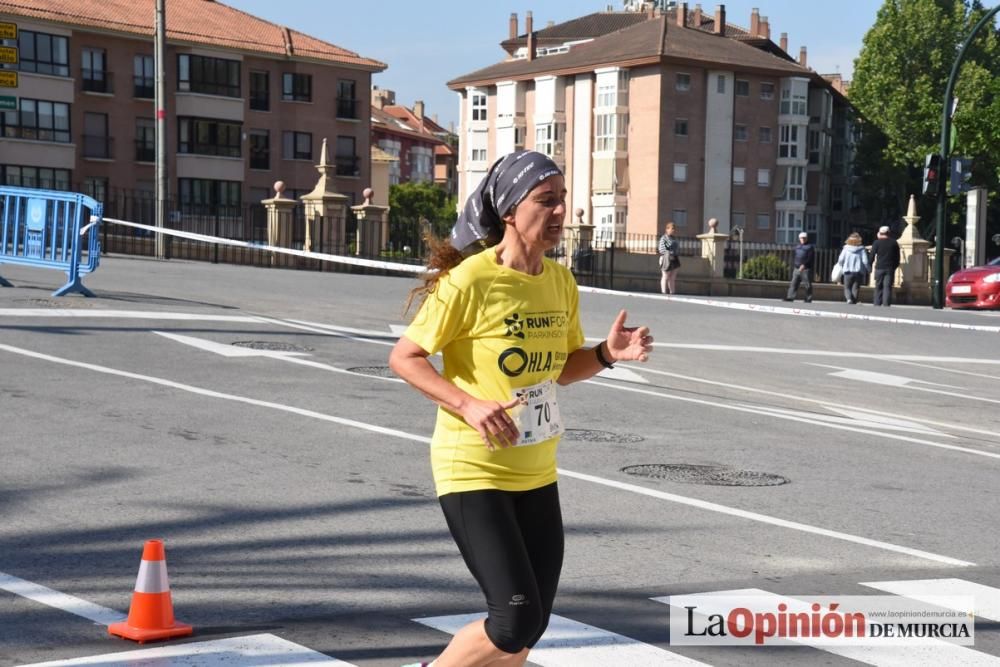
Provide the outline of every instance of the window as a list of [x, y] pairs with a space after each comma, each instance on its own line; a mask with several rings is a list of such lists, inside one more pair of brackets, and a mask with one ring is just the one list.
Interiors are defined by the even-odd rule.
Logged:
[[628, 118], [626, 114], [598, 114], [595, 119], [595, 151], [627, 151], [627, 126]]
[[835, 213], [843, 210], [843, 186], [833, 186], [831, 189], [831, 208]]
[[781, 125], [780, 130], [779, 158], [798, 158], [798, 134], [799, 126], [793, 125]]
[[786, 184], [786, 195], [785, 199], [791, 201], [804, 201], [804, 167], [792, 167], [788, 169], [788, 174]]
[[0, 181], [5, 185], [47, 189], [61, 190], [65, 191], [70, 189], [70, 171], [66, 169], [58, 169], [30, 166], [0, 165]]
[[182, 117], [178, 119], [178, 153], [212, 155], [230, 157], [241, 157], [241, 127], [240, 123], [208, 119]]
[[83, 123], [84, 123], [82, 153], [83, 157], [107, 159], [111, 158], [111, 141], [108, 135], [108, 115], [103, 113], [84, 112]]
[[265, 129], [251, 129], [249, 133], [250, 147], [250, 168], [266, 170], [270, 169], [270, 158], [269, 131]]
[[553, 123], [547, 123], [536, 126], [535, 150], [552, 158], [562, 156], [563, 152], [561, 124]]
[[735, 95], [738, 96], [745, 97], [749, 96], [750, 85], [749, 81], [743, 80], [735, 80]]
[[768, 127], [759, 127], [759, 135], [758, 139], [759, 143], [772, 143], [772, 128]]
[[795, 243], [797, 235], [802, 228], [802, 219], [800, 213], [785, 211], [779, 211], [777, 217], [776, 238], [776, 242], [781, 243], [790, 244]]
[[410, 150], [410, 182], [427, 182], [433, 180], [433, 149], [426, 146], [412, 146]]
[[746, 169], [743, 167], [733, 167], [733, 185], [745, 185], [745, 179]]
[[614, 107], [617, 103], [617, 86], [615, 81], [606, 81], [597, 86], [597, 96], [596, 107]]
[[155, 90], [154, 57], [149, 55], [134, 55], [133, 78], [133, 95], [137, 98], [151, 99], [155, 97]]
[[758, 213], [756, 216], [756, 225], [758, 229], [770, 229], [770, 218], [769, 214], [765, 213]]
[[734, 140], [737, 141], [744, 142], [748, 141], [748, 136], [747, 125], [738, 124], [734, 126]]
[[[387, 139], [381, 139], [378, 143], [379, 147], [391, 156], [399, 158], [401, 150], [401, 142], [397, 140]], [[395, 185], [400, 183], [401, 177], [399, 159], [389, 162], [389, 181], [390, 185]], [[485, 160], [485, 151], [483, 151], [484, 155], [483, 159]]]
[[487, 98], [485, 94], [479, 93], [473, 93], [471, 96], [471, 107], [472, 121], [487, 121]]
[[108, 179], [99, 177], [89, 177], [84, 179], [83, 184], [83, 193], [94, 198], [101, 203], [107, 201]]
[[721, 94], [725, 94], [726, 90], [726, 76], [721, 74], [717, 76], [717, 93]]
[[292, 131], [284, 131], [282, 137], [283, 141], [282, 152], [283, 159], [295, 159], [312, 160], [312, 134], [308, 133]]
[[136, 125], [135, 152], [135, 160], [142, 162], [155, 162], [155, 121], [151, 118], [136, 118]]
[[757, 182], [758, 186], [763, 187], [770, 187], [770, 169], [758, 169], [757, 174]]
[[818, 165], [820, 161], [820, 134], [818, 130], [808, 130], [808, 148], [809, 164]]
[[240, 97], [240, 62], [236, 61], [190, 54], [179, 54], [178, 59], [178, 91], [234, 97]]
[[106, 54], [104, 49], [84, 48], [81, 53], [82, 64], [81, 75], [82, 90], [86, 91], [104, 93], [111, 93], [110, 74], [105, 70]]
[[355, 177], [360, 175], [360, 160], [356, 152], [356, 139], [352, 136], [338, 136], [336, 144], [335, 162], [336, 166], [336, 172], [338, 176], [353, 176]]
[[686, 209], [672, 209], [672, 222], [678, 227], [687, 227], [687, 213]]
[[744, 212], [732, 212], [732, 226], [741, 228], [745, 230], [746, 226], [746, 216]]
[[354, 119], [358, 118], [357, 108], [358, 102], [356, 92], [356, 82], [353, 80], [338, 80], [337, 103], [337, 118]]
[[312, 76], [307, 74], [291, 73], [285, 72], [282, 76], [282, 101], [311, 102]]
[[264, 111], [269, 111], [270, 107], [269, 86], [269, 73], [266, 71], [251, 71], [249, 81], [250, 90], [249, 95], [249, 106], [251, 110]]
[[237, 181], [227, 181], [206, 179], [180, 178], [178, 182], [180, 203], [182, 210], [195, 210], [214, 209], [218, 207], [239, 207], [241, 202], [241, 183]]
[[7, 111], [0, 114], [0, 134], [5, 137], [64, 143], [71, 143], [70, 124], [70, 105], [66, 103], [20, 98], [20, 111]]
[[67, 37], [21, 29], [18, 33], [19, 71], [68, 77], [70, 75]]
[[688, 123], [687, 119], [676, 119], [674, 126], [674, 134], [677, 136], [688, 136]]
[[477, 149], [473, 148], [471, 151], [471, 155], [470, 159], [474, 162], [485, 162], [487, 159], [487, 149]]
[[774, 84], [769, 82], [762, 82], [760, 85], [760, 98], [764, 100], [770, 100], [774, 98]]
[[687, 163], [674, 163], [673, 168], [673, 180], [676, 182], [687, 182]]
[[780, 114], [802, 115], [807, 115], [807, 102], [806, 97], [801, 87], [796, 86], [794, 90], [792, 88], [784, 87], [781, 93]]
[[682, 92], [690, 90], [691, 79], [690, 74], [684, 73], [677, 73], [675, 81], [675, 89]]

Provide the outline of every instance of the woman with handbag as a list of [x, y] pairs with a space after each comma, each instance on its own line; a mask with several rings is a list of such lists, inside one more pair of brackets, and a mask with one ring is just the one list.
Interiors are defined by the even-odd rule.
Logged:
[[661, 294], [675, 294], [676, 274], [680, 266], [679, 253], [679, 243], [674, 237], [677, 228], [673, 222], [667, 222], [665, 232], [661, 237], [658, 244], [659, 264], [661, 271]]
[[845, 301], [852, 304], [858, 304], [860, 288], [869, 273], [870, 267], [868, 255], [862, 244], [862, 240], [858, 232], [853, 232], [849, 236], [836, 263], [841, 267], [843, 277]]

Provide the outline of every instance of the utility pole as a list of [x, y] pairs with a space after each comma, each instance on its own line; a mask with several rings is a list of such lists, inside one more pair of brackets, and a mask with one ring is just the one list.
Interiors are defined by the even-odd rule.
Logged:
[[[154, 59], [156, 72], [155, 78], [156, 140], [155, 168], [156, 176], [155, 188], [156, 204], [155, 227], [159, 230], [164, 229], [166, 218], [167, 184], [168, 186], [166, 158], [166, 90], [165, 57], [166, 46], [165, 27], [165, 0], [156, 0]], [[158, 230], [155, 238], [155, 256], [160, 259], [165, 258], [165, 242], [164, 235]]]

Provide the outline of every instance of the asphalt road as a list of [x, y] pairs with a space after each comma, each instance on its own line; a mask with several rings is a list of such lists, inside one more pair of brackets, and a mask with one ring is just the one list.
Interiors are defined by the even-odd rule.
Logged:
[[[111, 257], [86, 282], [98, 298], [51, 298], [61, 275], [4, 265], [0, 273], [17, 286], [0, 292], [0, 664], [141, 664], [113, 654], [138, 649], [160, 651], [157, 664], [342, 664], [385, 667], [434, 656], [449, 639], [440, 629], [484, 607], [447, 531], [433, 492], [427, 448], [435, 414], [432, 404], [387, 373], [387, 354], [405, 320], [400, 310], [414, 279], [276, 270]], [[629, 309], [629, 323], [650, 325], [658, 343], [652, 359], [562, 390], [560, 403], [571, 431], [560, 447], [560, 489], [567, 534], [566, 560], [556, 610], [571, 647], [533, 654], [539, 665], [659, 665], [691, 660], [713, 665], [834, 664], [1000, 664], [1000, 583], [995, 492], [1000, 463], [1000, 316], [919, 308], [815, 303], [794, 310], [776, 301], [683, 299], [587, 293], [580, 296], [584, 331], [592, 343], [603, 337], [619, 308]], [[978, 583], [975, 646], [913, 660], [913, 653], [831, 651], [815, 646], [755, 648], [669, 645], [667, 595], [752, 589], [788, 596], [873, 594], [867, 583], [929, 580], [943, 592], [961, 592]], [[145, 539], [164, 538], [176, 617], [196, 627], [193, 638], [143, 647], [107, 636], [104, 623], [127, 612]], [[708, 473], [725, 475], [734, 485], [704, 484]]]

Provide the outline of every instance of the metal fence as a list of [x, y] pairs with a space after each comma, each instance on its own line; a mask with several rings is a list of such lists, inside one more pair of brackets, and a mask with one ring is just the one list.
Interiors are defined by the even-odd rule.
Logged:
[[[760, 257], [770, 255], [775, 256], [788, 267], [788, 277], [790, 278], [793, 267], [794, 253], [796, 245], [758, 242], [740, 242], [734, 239], [729, 239], [724, 250], [724, 277], [733, 279], [742, 277], [742, 269], [750, 260]], [[814, 272], [814, 282], [828, 282], [833, 267], [842, 251], [838, 248], [815, 248]]]

